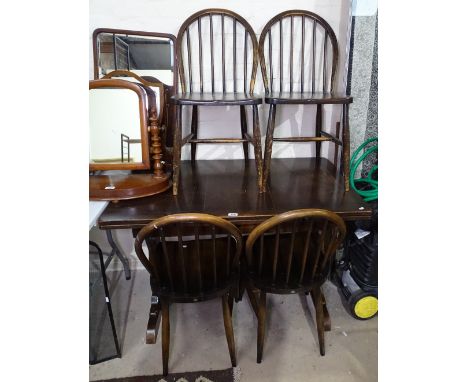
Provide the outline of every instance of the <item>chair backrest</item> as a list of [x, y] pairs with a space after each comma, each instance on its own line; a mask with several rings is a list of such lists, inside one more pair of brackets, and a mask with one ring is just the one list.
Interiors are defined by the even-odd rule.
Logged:
[[256, 36], [250, 24], [239, 15], [229, 10], [212, 8], [199, 11], [188, 18], [182, 25], [178, 33], [176, 43], [176, 50], [179, 66], [180, 87], [182, 92], [204, 92], [208, 93], [221, 92], [242, 92], [252, 94], [254, 90], [258, 60], [258, 44]]
[[328, 273], [330, 262], [338, 246], [342, 241], [346, 232], [345, 222], [336, 214], [330, 211], [318, 209], [302, 209], [287, 212], [270, 218], [255, 228], [247, 238], [246, 249], [249, 277], [258, 288], [275, 293], [288, 293], [296, 291], [309, 290], [314, 286], [319, 285], [324, 282]]
[[[138, 234], [135, 241], [135, 248], [137, 256], [150, 274], [153, 291], [159, 296], [168, 298], [174, 301], [199, 301], [219, 296], [235, 286], [239, 270], [239, 258], [242, 247], [242, 237], [238, 229], [231, 223], [221, 218], [211, 215], [195, 213], [184, 213], [171, 215], [160, 218], [143, 227]], [[144, 253], [142, 245], [145, 240], [148, 250], [148, 257]]]
[[288, 10], [277, 15], [268, 22], [262, 31], [259, 42], [259, 51], [262, 74], [266, 93], [279, 92], [332, 92], [335, 86], [338, 57], [338, 43], [334, 32], [328, 23], [320, 16], [312, 12], [304, 10]]

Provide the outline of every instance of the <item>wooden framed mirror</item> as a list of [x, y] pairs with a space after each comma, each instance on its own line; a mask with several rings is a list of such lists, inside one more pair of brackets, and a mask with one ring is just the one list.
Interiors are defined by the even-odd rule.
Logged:
[[108, 79], [104, 80], [90, 81], [89, 86], [89, 171], [104, 170], [141, 170], [150, 169], [148, 129], [149, 123], [149, 103], [155, 106], [155, 95], [139, 84], [127, 81], [115, 79]]
[[[128, 199], [151, 195], [164, 191], [170, 187], [170, 175], [164, 171], [164, 164], [162, 160], [163, 152], [160, 135], [161, 131], [160, 124], [163, 114], [157, 112], [156, 96], [152, 88], [141, 83], [112, 78], [89, 81], [89, 117], [90, 139], [89, 149], [90, 161], [89, 165], [90, 175], [90, 200], [115, 200]], [[127, 170], [127, 172], [113, 173], [102, 173], [103, 170]], [[165, 99], [162, 84], [156, 84], [162, 95], [161, 99]]]

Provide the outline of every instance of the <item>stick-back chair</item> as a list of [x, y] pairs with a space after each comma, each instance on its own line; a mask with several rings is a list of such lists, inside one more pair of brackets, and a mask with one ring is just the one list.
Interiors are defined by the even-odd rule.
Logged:
[[[221, 218], [211, 215], [195, 213], [185, 213], [166, 216], [153, 221], [140, 230], [135, 241], [136, 254], [150, 275], [150, 282], [153, 296], [147, 332], [147, 343], [155, 343], [159, 324], [158, 317], [162, 310], [162, 355], [164, 376], [168, 373], [170, 333], [169, 314], [169, 304], [173, 302], [183, 303], [196, 302], [221, 297], [225, 330], [232, 366], [236, 366], [235, 348], [232, 321], [233, 298], [237, 292], [239, 276], [239, 258], [242, 246], [242, 238], [238, 229], [231, 223]], [[143, 242], [147, 242], [148, 256], [143, 252]]]
[[[248, 275], [248, 282], [247, 291], [258, 320], [257, 347], [257, 363], [262, 361], [265, 332], [266, 306], [266, 293], [285, 294], [303, 292], [310, 292], [316, 311], [316, 321], [321, 355], [325, 354], [324, 338], [325, 324], [324, 312], [325, 300], [320, 288], [327, 277], [336, 250], [345, 236], [346, 228], [344, 221], [336, 214], [330, 211], [318, 209], [304, 209], [291, 211], [272, 217], [255, 228], [248, 237], [246, 244], [246, 251]], [[259, 290], [259, 297], [255, 294]]]
[[[334, 166], [338, 171], [338, 148], [341, 148], [341, 162], [340, 169], [343, 174], [345, 182], [345, 190], [349, 192], [349, 105], [352, 101], [352, 97], [336, 91], [337, 73], [339, 54], [337, 39], [333, 30], [323, 18], [312, 12], [304, 10], [287, 10], [277, 15], [270, 20], [263, 29], [259, 41], [259, 52], [262, 75], [265, 89], [265, 103], [270, 104], [264, 156], [263, 189], [265, 189], [270, 171], [270, 167], [273, 142], [315, 142], [316, 150], [316, 158], [321, 158], [321, 142], [331, 141], [335, 144]], [[316, 105], [315, 136], [288, 137], [274, 138], [276, 107], [285, 104]], [[337, 122], [335, 134], [327, 133], [323, 128], [323, 104], [342, 104], [342, 129], [341, 123]]]
[[[176, 105], [176, 126], [174, 132], [173, 193], [177, 196], [179, 180], [181, 148], [187, 143], [191, 143], [191, 159], [193, 163], [196, 158], [196, 145], [200, 143], [243, 143], [244, 159], [248, 160], [248, 143], [253, 144], [258, 176], [258, 189], [262, 190], [262, 161], [261, 136], [259, 124], [258, 105], [262, 103], [262, 96], [254, 94], [254, 90], [258, 61], [258, 44], [256, 36], [250, 24], [241, 16], [229, 10], [212, 8], [199, 11], [188, 18], [181, 26], [177, 36], [176, 47], [181, 92], [171, 97], [170, 102]], [[198, 134], [199, 106], [240, 106], [240, 138], [200, 138]], [[182, 139], [182, 109], [184, 105], [192, 107], [191, 132]], [[247, 131], [246, 106], [253, 106], [253, 138]]]

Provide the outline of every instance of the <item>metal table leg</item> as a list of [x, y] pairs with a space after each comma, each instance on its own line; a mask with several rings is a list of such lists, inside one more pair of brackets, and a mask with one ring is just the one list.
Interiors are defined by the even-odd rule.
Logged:
[[108, 229], [104, 231], [106, 231], [107, 238], [112, 250], [105, 263], [105, 267], [106, 269], [115, 254], [116, 255], [117, 255], [123, 266], [126, 280], [130, 280], [131, 276], [130, 271], [128, 260], [122, 253], [115, 242], [112, 236], [112, 230]]

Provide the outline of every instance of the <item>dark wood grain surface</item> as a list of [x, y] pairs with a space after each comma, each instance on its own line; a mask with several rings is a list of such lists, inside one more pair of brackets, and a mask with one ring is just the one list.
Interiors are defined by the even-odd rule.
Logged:
[[99, 219], [98, 224], [101, 229], [132, 228], [140, 228], [155, 219], [169, 214], [189, 212], [207, 213], [227, 219], [237, 226], [245, 233], [249, 232], [259, 223], [277, 214], [296, 209], [311, 208], [319, 208], [333, 211], [346, 220], [370, 219], [372, 211], [370, 206], [351, 190], [345, 193], [342, 176], [335, 176], [335, 168], [331, 162], [325, 159], [305, 158], [273, 158], [270, 179], [265, 193], [258, 193], [255, 160], [199, 160], [192, 165], [190, 161], [181, 161], [181, 179], [179, 193], [175, 196], [168, 191], [157, 195], [138, 199], [121, 201], [109, 205]]
[[144, 174], [104, 175], [93, 175], [89, 177], [89, 200], [111, 200], [116, 201], [143, 197], [163, 192], [169, 189], [171, 185], [170, 173], [163, 173], [158, 177], [148, 173]]

